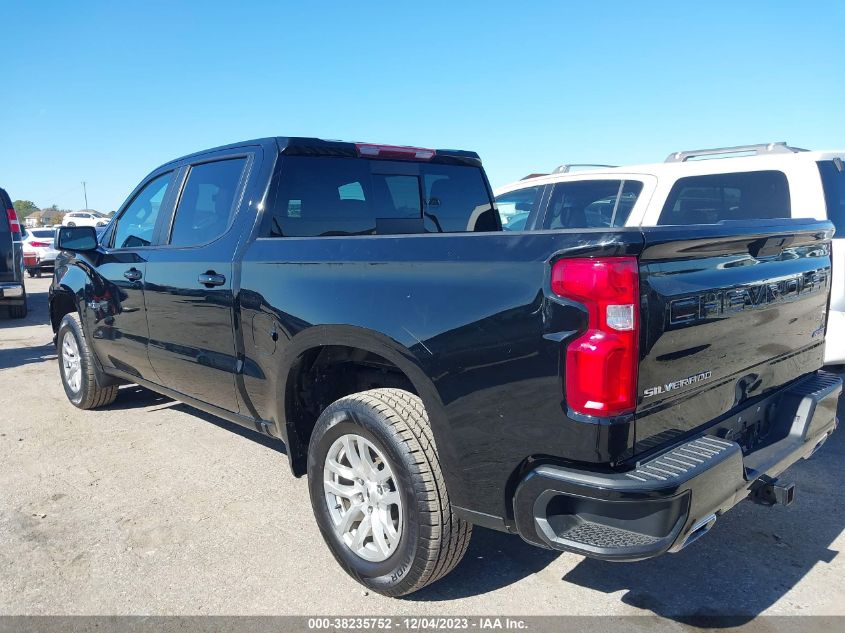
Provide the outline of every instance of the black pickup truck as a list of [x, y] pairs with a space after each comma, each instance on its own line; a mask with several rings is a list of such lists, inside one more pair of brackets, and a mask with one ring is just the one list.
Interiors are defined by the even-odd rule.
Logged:
[[795, 489], [777, 477], [791, 464], [812, 454], [834, 430], [841, 378], [821, 372], [830, 277], [832, 224], [809, 219], [638, 229], [502, 232], [486, 176], [475, 153], [274, 137], [201, 152], [165, 164], [141, 181], [98, 242], [93, 227], [62, 227], [49, 307], [64, 388], [72, 404], [85, 409], [111, 404], [121, 383], [136, 383], [283, 441], [295, 476], [308, 475], [313, 510], [323, 536], [339, 563], [364, 585], [386, 595], [406, 595], [447, 574], [465, 553], [473, 524], [509, 531], [536, 545], [612, 560], [638, 560], [681, 549], [707, 531], [721, 514], [746, 497], [764, 504], [790, 503]]
[[24, 318], [27, 314], [27, 300], [23, 275], [24, 269], [21, 226], [11, 199], [5, 190], [0, 187], [0, 307], [7, 307], [10, 318]]

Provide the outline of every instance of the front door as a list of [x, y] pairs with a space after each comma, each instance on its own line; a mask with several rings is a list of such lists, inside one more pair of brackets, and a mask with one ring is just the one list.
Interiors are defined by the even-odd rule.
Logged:
[[236, 156], [190, 165], [169, 229], [164, 230], [161, 246], [152, 253], [147, 263], [145, 292], [150, 328], [149, 357], [161, 384], [186, 395], [233, 412], [238, 412], [235, 377], [238, 366], [236, 353], [233, 315], [234, 299], [232, 283], [234, 254], [238, 240], [237, 231], [232, 228], [233, 215], [242, 191], [248, 157]]
[[152, 249], [153, 238], [162, 207], [167, 204], [170, 186], [174, 179], [172, 171], [154, 177], [141, 187], [128, 204], [119, 213], [105, 242], [105, 252], [96, 261], [91, 292], [85, 308], [93, 315], [92, 343], [102, 364], [151, 381], [157, 381], [147, 354], [148, 329], [145, 309], [144, 290], [147, 260]]

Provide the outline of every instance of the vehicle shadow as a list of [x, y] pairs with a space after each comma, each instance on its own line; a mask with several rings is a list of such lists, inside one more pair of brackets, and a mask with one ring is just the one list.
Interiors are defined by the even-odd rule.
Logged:
[[27, 290], [27, 295], [28, 315], [22, 319], [11, 318], [7, 306], [0, 306], [0, 330], [18, 327], [40, 325], [49, 323], [48, 296], [47, 290], [37, 291], [31, 291]]
[[[747, 622], [775, 604], [817, 565], [831, 563], [838, 553], [831, 546], [845, 529], [845, 491], [837, 479], [845, 456], [845, 433], [841, 428], [813, 458], [796, 463], [782, 478], [796, 482], [796, 502], [790, 507], [764, 507], [745, 501], [723, 516], [708, 535], [681, 552], [635, 563], [615, 563], [584, 558], [560, 580], [607, 594], [623, 592], [622, 603], [686, 624], [700, 624], [712, 627], [730, 627]], [[559, 554], [527, 545], [518, 537], [476, 528], [467, 556], [454, 572], [437, 583], [407, 598], [421, 601], [448, 600], [481, 594], [507, 586], [543, 569], [553, 562]], [[839, 418], [845, 414], [845, 400], [840, 399]]]
[[283, 454], [287, 454], [285, 445], [282, 441], [233, 423], [226, 420], [140, 386], [132, 384], [121, 387], [117, 398], [113, 404], [108, 407], [109, 410], [128, 410], [140, 408], [157, 406], [161, 409], [165, 408], [186, 413], [263, 446]]
[[455, 600], [483, 594], [508, 586], [544, 569], [561, 555], [560, 552], [542, 549], [528, 544], [516, 535], [475, 526], [469, 547], [463, 561], [445, 578], [402, 599], [422, 602]]
[[29, 364], [53, 361], [57, 360], [56, 350], [55, 346], [51, 342], [42, 345], [11, 348], [0, 348], [0, 370]]

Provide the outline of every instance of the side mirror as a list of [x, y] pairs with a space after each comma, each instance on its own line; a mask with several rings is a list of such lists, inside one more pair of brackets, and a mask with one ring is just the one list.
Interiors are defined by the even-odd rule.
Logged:
[[96, 231], [94, 227], [88, 226], [63, 226], [58, 229], [56, 240], [56, 249], [75, 252], [84, 252], [96, 250], [98, 243]]

